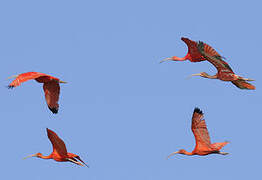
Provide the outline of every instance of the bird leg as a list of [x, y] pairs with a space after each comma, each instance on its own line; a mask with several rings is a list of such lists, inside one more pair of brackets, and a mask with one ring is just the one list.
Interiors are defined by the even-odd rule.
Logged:
[[66, 160], [67, 160], [81, 166], [85, 166], [79, 162], [74, 160], [70, 158], [66, 158]]
[[74, 158], [76, 158], [89, 168], [89, 166], [82, 160], [81, 159], [78, 155], [77, 157]]
[[253, 79], [245, 78], [241, 78], [242, 80], [249, 81], [256, 81]]
[[218, 154], [224, 155], [228, 155], [230, 153], [224, 152], [219, 152]]
[[59, 81], [59, 83], [68, 83], [65, 81]]

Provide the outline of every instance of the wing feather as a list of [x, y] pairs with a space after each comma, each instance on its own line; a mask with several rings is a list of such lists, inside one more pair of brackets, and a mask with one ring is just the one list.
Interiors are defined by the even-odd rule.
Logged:
[[60, 86], [58, 82], [56, 81], [49, 81], [45, 83], [44, 82], [43, 89], [44, 89], [46, 102], [50, 110], [54, 113], [58, 113], [59, 105], [58, 103], [60, 91]]
[[222, 60], [224, 58], [218, 54], [212, 47], [207, 47], [206, 48], [205, 43], [204, 43], [200, 41], [199, 42], [197, 46], [199, 51], [207, 60], [208, 61], [211, 63], [216, 67], [218, 71], [225, 70], [233, 72], [233, 71], [230, 66], [226, 62]]
[[205, 148], [211, 148], [211, 143], [210, 138], [205, 121], [203, 118], [203, 114], [201, 110], [199, 108], [195, 108], [194, 113], [193, 111], [192, 122], [191, 128], [193, 133], [195, 137], [196, 143], [196, 149]]
[[28, 73], [23, 73], [18, 75], [8, 86], [9, 88], [13, 88], [20, 85], [20, 84], [29, 80], [35, 79], [40, 77], [43, 76], [49, 76], [43, 73], [35, 72], [26, 72]]
[[53, 153], [58, 153], [60, 156], [65, 157], [67, 156], [67, 150], [65, 144], [62, 139], [59, 138], [57, 134], [53, 131], [47, 128], [47, 133], [48, 137], [52, 144], [53, 148]]
[[[183, 41], [187, 44], [188, 48], [188, 54], [190, 55], [191, 59], [193, 62], [197, 62], [206, 60], [206, 58], [199, 52], [198, 47], [198, 43], [195, 41], [191, 40], [187, 38], [182, 37], [181, 40]], [[220, 56], [212, 47], [205, 43], [203, 43], [203, 45], [204, 51], [208, 51], [209, 52], [213, 55]]]

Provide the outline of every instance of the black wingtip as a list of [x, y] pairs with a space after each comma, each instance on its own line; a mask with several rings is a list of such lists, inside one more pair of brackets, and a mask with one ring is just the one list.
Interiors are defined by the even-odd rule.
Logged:
[[197, 106], [194, 110], [194, 113], [197, 113], [202, 115], [203, 113]]
[[202, 41], [198, 41], [198, 46], [200, 46], [202, 48], [204, 46], [204, 42]]
[[200, 52], [204, 51], [204, 43], [202, 41], [198, 41], [197, 46], [197, 47]]
[[53, 114], [57, 114], [58, 113], [58, 109], [56, 108], [50, 108], [49, 106], [50, 112], [51, 110]]

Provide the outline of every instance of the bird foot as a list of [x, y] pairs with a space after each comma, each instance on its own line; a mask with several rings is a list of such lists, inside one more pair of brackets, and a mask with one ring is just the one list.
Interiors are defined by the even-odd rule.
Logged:
[[13, 89], [15, 87], [11, 85], [8, 85], [7, 88], [9, 89]]

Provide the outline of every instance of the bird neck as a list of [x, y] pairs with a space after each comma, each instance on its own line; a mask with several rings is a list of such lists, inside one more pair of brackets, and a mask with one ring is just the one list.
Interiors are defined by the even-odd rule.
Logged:
[[180, 58], [182, 57], [173, 56], [172, 59], [174, 61], [183, 61], [187, 60], [187, 56]]
[[195, 155], [191, 152], [184, 151], [179, 154], [181, 154], [188, 155], [190, 156]]
[[217, 79], [217, 77], [218, 79], [217, 74], [212, 76], [206, 73], [201, 76], [206, 78], [213, 79]]
[[37, 157], [39, 158], [46, 159], [52, 159], [53, 158], [52, 155], [53, 154], [51, 154], [47, 156], [45, 156], [40, 153], [40, 155], [39, 153]]

